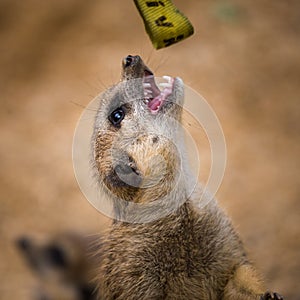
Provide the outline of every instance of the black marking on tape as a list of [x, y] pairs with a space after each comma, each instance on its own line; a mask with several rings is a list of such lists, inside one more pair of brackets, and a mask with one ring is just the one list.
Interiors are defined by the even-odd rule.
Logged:
[[164, 6], [166, 5], [162, 2], [164, 1], [147, 1], [146, 4], [148, 7], [158, 7], [159, 5]]
[[178, 35], [177, 37], [173, 37], [168, 39], [164, 39], [163, 42], [165, 43], [165, 47], [169, 46], [178, 42], [182, 40], [183, 38], [184, 40], [184, 34], [180, 34], [182, 35]]
[[155, 22], [157, 26], [170, 27], [174, 27], [173, 23], [169, 22], [163, 22], [167, 20], [168, 19], [164, 16], [162, 16], [160, 17], [156, 20], [155, 21]]

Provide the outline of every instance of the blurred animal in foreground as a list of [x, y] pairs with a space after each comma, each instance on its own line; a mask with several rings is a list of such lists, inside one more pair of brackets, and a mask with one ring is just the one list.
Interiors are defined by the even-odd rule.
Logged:
[[[93, 251], [94, 237], [86, 237], [73, 233], [61, 233], [50, 237], [44, 237], [42, 240], [28, 236], [22, 236], [16, 241], [17, 247], [25, 261], [37, 280], [37, 286], [33, 293], [32, 298], [35, 300], [90, 300], [95, 299], [95, 287], [92, 280], [95, 275], [93, 270], [95, 258], [92, 253]], [[97, 236], [97, 241], [100, 239]]]

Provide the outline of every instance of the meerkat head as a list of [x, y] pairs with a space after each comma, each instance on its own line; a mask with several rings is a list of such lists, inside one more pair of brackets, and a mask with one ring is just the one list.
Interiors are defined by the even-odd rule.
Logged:
[[153, 72], [147, 67], [139, 56], [128, 55], [122, 62], [122, 70], [121, 81], [100, 95], [100, 106], [96, 116], [92, 141], [93, 145], [93, 157], [97, 178], [106, 192], [115, 197], [132, 203], [149, 203], [165, 197], [173, 191], [180, 177], [181, 161], [179, 147], [179, 123], [181, 119], [184, 86], [181, 79], [167, 76], [163, 77], [166, 82], [156, 83]]

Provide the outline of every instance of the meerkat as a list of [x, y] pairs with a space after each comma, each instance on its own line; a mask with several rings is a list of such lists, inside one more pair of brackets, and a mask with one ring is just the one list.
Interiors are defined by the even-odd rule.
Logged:
[[[45, 236], [41, 239], [28, 236], [23, 236], [17, 239], [16, 245], [26, 263], [37, 279], [37, 284], [32, 293], [32, 299], [39, 300], [91, 300], [96, 299], [96, 287], [91, 280], [94, 276], [93, 267], [95, 264], [93, 256], [93, 248], [95, 237], [91, 236], [87, 237], [76, 233], [64, 232], [50, 236]], [[97, 236], [97, 246], [98, 252], [100, 243], [99, 236]]]
[[184, 84], [180, 78], [164, 77], [167, 81], [161, 90], [157, 85], [153, 73], [138, 56], [129, 55], [122, 62], [121, 81], [100, 95], [99, 108], [96, 115], [92, 140], [92, 160], [96, 180], [100, 190], [113, 204], [115, 217], [101, 249], [101, 263], [97, 270], [98, 299], [132, 300], [151, 299], [252, 300], [283, 299], [278, 293], [265, 292], [262, 281], [247, 257], [241, 240], [228, 218], [214, 199], [201, 206], [201, 201], [206, 197], [199, 184], [190, 195], [187, 176], [189, 172], [182, 146], [184, 142], [179, 130], [184, 98]]

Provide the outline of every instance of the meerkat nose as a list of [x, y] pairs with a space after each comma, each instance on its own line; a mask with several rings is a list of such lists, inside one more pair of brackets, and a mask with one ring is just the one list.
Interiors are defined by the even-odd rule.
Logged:
[[127, 67], [131, 65], [133, 60], [133, 56], [132, 55], [128, 55], [125, 59], [124, 57], [123, 63], [124, 67]]

